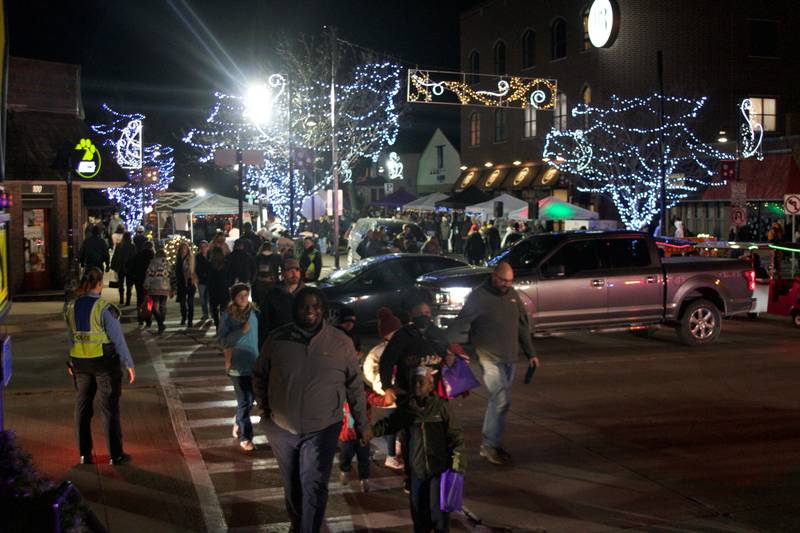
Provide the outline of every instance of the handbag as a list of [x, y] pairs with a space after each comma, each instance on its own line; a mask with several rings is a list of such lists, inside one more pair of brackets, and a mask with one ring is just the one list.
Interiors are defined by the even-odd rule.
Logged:
[[441, 374], [442, 381], [448, 398], [454, 398], [470, 390], [480, 386], [479, 382], [472, 372], [466, 361], [461, 357], [456, 355], [453, 366], [442, 365]]
[[463, 488], [464, 480], [463, 475], [449, 469], [440, 474], [440, 510], [443, 512], [456, 512], [462, 510]]
[[147, 321], [151, 319], [152, 311], [154, 303], [151, 296], [145, 292], [142, 302], [138, 309], [138, 318], [143, 321]]

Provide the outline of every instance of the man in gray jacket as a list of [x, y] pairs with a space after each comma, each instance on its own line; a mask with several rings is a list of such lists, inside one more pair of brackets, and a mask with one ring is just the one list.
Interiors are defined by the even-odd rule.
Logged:
[[293, 309], [293, 322], [274, 330], [266, 339], [253, 369], [253, 389], [258, 404], [263, 410], [262, 421], [269, 443], [278, 463], [284, 486], [286, 508], [292, 524], [292, 532], [319, 532], [323, 522], [328, 492], [327, 488], [342, 422], [344, 400], [348, 401], [357, 434], [366, 442], [373, 436], [366, 416], [366, 398], [353, 343], [346, 334], [325, 322], [326, 303], [324, 295], [318, 288], [305, 287], [296, 294]]
[[514, 273], [509, 264], [501, 261], [494, 269], [489, 279], [470, 293], [458, 317], [447, 330], [452, 341], [462, 341], [465, 332], [469, 332], [470, 341], [476, 352], [483, 370], [483, 379], [489, 393], [489, 397], [482, 430], [483, 440], [479, 453], [492, 463], [502, 465], [510, 460], [510, 454], [502, 448], [501, 443], [507, 413], [511, 404], [511, 391], [516, 364], [518, 360], [520, 349], [528, 360], [530, 366], [538, 366], [539, 362], [533, 345], [528, 317], [519, 295], [513, 288]]

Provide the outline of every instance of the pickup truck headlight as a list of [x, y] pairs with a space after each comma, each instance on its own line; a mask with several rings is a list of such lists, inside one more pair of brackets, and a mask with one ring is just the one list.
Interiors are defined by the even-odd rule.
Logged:
[[445, 288], [435, 294], [435, 302], [438, 304], [459, 307], [463, 306], [467, 296], [471, 291], [472, 289], [468, 287], [448, 287], [450, 288]]

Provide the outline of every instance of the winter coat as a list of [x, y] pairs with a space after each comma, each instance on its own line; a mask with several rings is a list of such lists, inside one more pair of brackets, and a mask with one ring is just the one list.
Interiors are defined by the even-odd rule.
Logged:
[[147, 270], [144, 282], [144, 287], [151, 296], [169, 296], [175, 289], [175, 281], [172, 269], [166, 259], [162, 257], [156, 257], [150, 263]]
[[266, 298], [262, 301], [256, 302], [262, 313], [262, 323], [260, 335], [260, 342], [263, 343], [269, 333], [282, 326], [291, 323], [293, 319], [292, 315], [295, 295], [304, 286], [301, 282], [294, 292], [289, 292], [286, 286], [282, 284], [275, 287], [266, 293]]
[[445, 333], [440, 329], [432, 325], [423, 332], [412, 324], [407, 324], [396, 332], [388, 343], [380, 359], [379, 365], [381, 386], [385, 389], [394, 379], [397, 395], [409, 394], [413, 393], [413, 375], [416, 368], [421, 365], [425, 357], [438, 355], [442, 357], [446, 354], [448, 344]]
[[483, 239], [478, 231], [473, 231], [467, 239], [464, 251], [464, 254], [472, 264], [482, 261], [485, 257], [485, 245]]
[[226, 267], [229, 273], [231, 283], [238, 281], [250, 284], [255, 279], [256, 273], [256, 266], [253, 257], [243, 250], [235, 250], [225, 257]]
[[197, 283], [200, 285], [208, 285], [208, 279], [211, 267], [210, 262], [206, 257], [199, 253], [195, 254], [195, 272], [197, 279]]
[[85, 240], [81, 246], [79, 259], [82, 266], [88, 269], [94, 267], [104, 270], [109, 264], [109, 260], [108, 243], [100, 237], [92, 235]]
[[393, 434], [404, 430], [404, 462], [417, 479], [427, 479], [439, 475], [449, 468], [463, 473], [466, 466], [466, 453], [463, 433], [457, 420], [450, 410], [446, 401], [436, 396], [431, 395], [424, 398], [413, 398], [399, 406], [391, 415], [377, 422], [373, 427], [374, 437]]
[[210, 301], [213, 303], [226, 304], [230, 299], [229, 291], [231, 282], [228, 270], [224, 267], [217, 269], [210, 265], [207, 283], [207, 289]]
[[196, 285], [197, 283], [195, 256], [190, 252], [184, 259], [176, 258], [176, 262], [173, 268], [173, 276], [175, 277], [177, 286], [184, 289], [192, 285]]
[[111, 269], [115, 271], [118, 275], [122, 275], [128, 273], [128, 269], [131, 264], [131, 259], [135, 252], [133, 244], [123, 242], [115, 247], [111, 262]]
[[221, 314], [220, 327], [218, 333], [218, 339], [223, 348], [233, 348], [231, 367], [227, 372], [231, 376], [251, 376], [252, 368], [258, 356], [259, 351], [258, 344], [258, 334], [259, 312], [252, 307], [245, 315], [250, 328], [247, 333], [243, 333], [244, 316], [238, 318], [231, 312], [230, 308]]
[[282, 262], [280, 257], [274, 253], [270, 255], [259, 254], [256, 258], [256, 264], [257, 278], [270, 283], [274, 284], [278, 281]]
[[[345, 442], [358, 440], [358, 436], [355, 427], [355, 420], [352, 415], [349, 408], [349, 404], [345, 402], [343, 410], [343, 414], [342, 427], [339, 436], [339, 442]], [[371, 422], [371, 407], [387, 407], [385, 397], [377, 394], [367, 387], [364, 390], [366, 402], [366, 409], [367, 419]]]
[[301, 329], [293, 323], [277, 329], [269, 335], [253, 368], [252, 381], [254, 394], [257, 402], [274, 423], [293, 434], [306, 434], [316, 432], [341, 422], [344, 402], [348, 402], [355, 421], [354, 426], [358, 434], [362, 434], [368, 427], [363, 381], [360, 375], [357, 358], [351, 343], [342, 332], [323, 322], [318, 331], [310, 332]]
[[146, 277], [146, 273], [149, 266], [154, 257], [154, 253], [152, 250], [142, 249], [142, 251], [136, 253], [132, 260], [132, 271], [134, 282], [140, 284], [144, 283]]

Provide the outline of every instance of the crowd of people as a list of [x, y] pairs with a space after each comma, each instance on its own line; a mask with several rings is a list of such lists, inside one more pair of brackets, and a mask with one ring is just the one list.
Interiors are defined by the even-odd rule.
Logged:
[[[489, 396], [478, 452], [492, 464], [502, 465], [512, 460], [502, 443], [506, 415], [511, 405], [510, 387], [520, 353], [531, 366], [538, 365], [526, 313], [512, 287], [513, 271], [506, 263], [500, 263], [486, 282], [470, 294], [459, 317], [447, 330], [434, 326], [427, 301], [409, 302], [402, 319], [387, 307], [378, 311], [378, 344], [365, 350], [356, 331], [356, 316], [347, 308], [341, 309], [336, 323], [330, 323], [324, 292], [305, 283], [317, 280], [323, 263], [314, 238], [304, 238], [298, 254], [259, 237], [248, 224], [230, 247], [223, 232], [195, 247], [181, 241], [173, 261], [138, 226], [134, 236], [122, 231], [111, 253], [95, 228], [80, 252], [85, 272], [77, 300], [69, 305], [66, 317], [71, 333], [70, 369], [79, 385], [76, 421], [81, 462], [91, 462], [91, 438], [86, 436], [94, 393], [102, 393], [113, 464], [125, 464], [131, 459], [122, 449], [119, 410], [122, 368], [134, 379], [133, 362], [120, 330], [118, 309], [101, 298], [104, 270], [116, 272], [120, 307], [130, 305], [133, 288], [140, 312], [149, 301], [151, 314], [139, 313], [140, 326], [149, 328], [154, 317], [160, 334], [164, 332], [168, 299], [174, 298], [181, 312], [181, 327], [193, 328], [195, 307], [200, 307], [201, 321], [213, 320], [222, 356], [221, 366], [233, 385], [236, 403], [231, 432], [241, 450], [250, 454], [256, 449], [251, 414], [260, 409], [263, 430], [279, 466], [293, 531], [318, 531], [324, 519], [329, 479], [338, 449], [339, 481], [368, 492], [373, 443], [385, 453], [384, 466], [402, 472], [416, 531], [448, 531], [450, 515], [439, 507], [441, 477], [448, 470], [464, 474], [467, 443], [449, 403], [443, 375], [460, 358], [470, 361], [460, 344], [470, 337]], [[464, 249], [500, 247], [504, 239], [491, 223], [481, 227], [472, 221]], [[408, 226], [399, 236], [408, 248], [416, 243]], [[364, 246], [376, 248], [382, 231], [374, 230]], [[423, 251], [436, 235], [432, 236], [416, 251]], [[372, 421], [373, 410], [381, 409], [381, 416]], [[356, 462], [357, 479], [351, 475]]]

